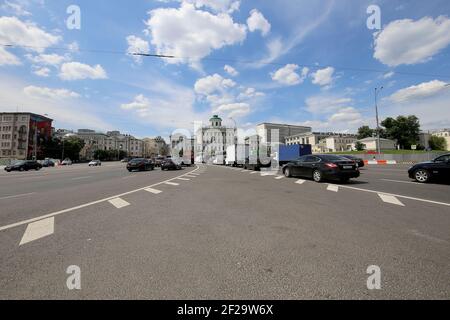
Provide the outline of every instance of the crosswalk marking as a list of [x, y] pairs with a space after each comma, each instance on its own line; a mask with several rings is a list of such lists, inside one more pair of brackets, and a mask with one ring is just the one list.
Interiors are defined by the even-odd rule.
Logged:
[[300, 184], [300, 185], [305, 183], [306, 181], [301, 179], [297, 181], [296, 180], [296, 184]]
[[148, 192], [150, 193], [157, 194], [163, 193], [162, 192], [162, 191], [155, 189], [151, 188], [148, 188], [144, 190]]
[[28, 224], [25, 232], [19, 244], [22, 245], [36, 240], [52, 234], [54, 233], [54, 216], [46, 219], [38, 221]]
[[382, 194], [378, 194], [378, 195], [381, 199], [383, 202], [392, 204], [400, 206], [406, 206], [403, 203], [394, 196], [390, 195]]
[[166, 182], [165, 184], [173, 186], [179, 186], [179, 184], [178, 183], [170, 182]]
[[190, 179], [184, 178], [176, 178], [179, 180], [186, 181], [190, 181]]
[[110, 203], [118, 209], [125, 207], [130, 205], [130, 203], [120, 198], [116, 198], [108, 201]]
[[336, 185], [332, 185], [330, 184], [327, 189], [328, 191], [337, 192], [339, 191], [339, 187]]

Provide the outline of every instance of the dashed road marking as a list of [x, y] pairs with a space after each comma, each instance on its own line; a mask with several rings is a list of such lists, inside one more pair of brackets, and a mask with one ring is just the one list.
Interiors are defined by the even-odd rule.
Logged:
[[157, 194], [163, 193], [162, 192], [162, 191], [155, 189], [151, 188], [148, 188], [144, 190], [148, 192], [150, 193]]
[[71, 178], [71, 180], [76, 181], [74, 180], [79, 180], [91, 178], [93, 176], [81, 176], [83, 177], [79, 177]]
[[307, 181], [305, 180], [302, 179], [298, 180], [294, 183], [302, 185], [303, 184]]
[[35, 192], [31, 192], [33, 193], [28, 193], [15, 195], [0, 197], [0, 200], [12, 199], [15, 198], [22, 197], [35, 194]]
[[176, 186], [180, 186], [179, 185], [178, 183], [170, 182], [165, 182], [166, 185]]
[[328, 185], [327, 189], [328, 191], [337, 192], [339, 191], [339, 186], [330, 184], [331, 185]]
[[177, 180], [188, 181], [190, 181], [190, 179], [186, 178], [177, 178]]
[[395, 180], [389, 179], [380, 179], [381, 181], [394, 182], [399, 183], [412, 184], [420, 186], [425, 186], [425, 184], [421, 184], [416, 182], [408, 181]]
[[378, 194], [378, 195], [382, 200], [383, 202], [392, 204], [400, 206], [405, 206], [402, 202], [398, 200], [395, 196], [383, 194]]
[[251, 171], [250, 174], [257, 174], [259, 172], [255, 171]]
[[284, 178], [284, 176], [278, 176], [274, 178], [277, 180], [279, 180]]
[[116, 198], [108, 201], [110, 203], [118, 209], [125, 207], [130, 205], [130, 203], [120, 198]]
[[28, 224], [27, 228], [19, 244], [20, 246], [22, 245], [36, 240], [50, 235], [54, 233], [54, 217], [41, 220]]

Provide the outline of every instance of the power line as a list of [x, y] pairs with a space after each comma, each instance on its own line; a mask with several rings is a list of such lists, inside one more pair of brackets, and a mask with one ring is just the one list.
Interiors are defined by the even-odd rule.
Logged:
[[[242, 60], [223, 58], [210, 58], [206, 57], [202, 58], [196, 57], [186, 57], [170, 55], [155, 54], [135, 52], [116, 51], [112, 50], [94, 49], [82, 49], [72, 50], [68, 48], [60, 47], [51, 47], [10, 44], [0, 44], [0, 46], [12, 48], [16, 47], [28, 49], [44, 49], [71, 52], [77, 52], [99, 54], [107, 54], [126, 55], [157, 58], [187, 60], [202, 60], [206, 61], [228, 63], [243, 64], [262, 65], [285, 66], [287, 63], [267, 62], [263, 62], [252, 60]], [[386, 70], [367, 68], [340, 66], [333, 65], [334, 68], [338, 70], [345, 70], [359, 72], [365, 72], [385, 74], [393, 70]], [[395, 74], [401, 75], [438, 78], [446, 78], [450, 79], [450, 75], [429, 74], [425, 73], [395, 71]], [[312, 65], [308, 64], [296, 64], [302, 67], [306, 67], [312, 69], [321, 69], [329, 66], [316, 64]]]

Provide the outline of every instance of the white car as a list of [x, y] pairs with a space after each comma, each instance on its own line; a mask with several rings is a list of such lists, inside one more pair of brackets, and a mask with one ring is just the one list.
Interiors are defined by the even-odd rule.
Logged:
[[91, 160], [93, 161], [89, 162], [89, 166], [101, 166], [101, 161], [99, 160]]
[[71, 164], [72, 166], [72, 161], [69, 159], [67, 158], [61, 162], [61, 165], [65, 166], [64, 165], [70, 166]]

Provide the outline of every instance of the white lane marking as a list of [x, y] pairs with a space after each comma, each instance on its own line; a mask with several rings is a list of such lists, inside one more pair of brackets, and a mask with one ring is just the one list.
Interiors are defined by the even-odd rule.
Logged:
[[327, 189], [328, 191], [337, 192], [339, 191], [339, 186], [330, 184], [331, 185], [328, 185]]
[[378, 191], [353, 187], [347, 186], [339, 186], [342, 188], [353, 190], [361, 191], [364, 192], [380, 194], [389, 195], [399, 198], [417, 201], [421, 202], [434, 204], [446, 206], [450, 207], [450, 203], [447, 203], [436, 201], [424, 199], [413, 197], [396, 194], [389, 193]]
[[284, 176], [278, 176], [274, 178], [277, 180], [279, 180], [284, 178]]
[[0, 200], [9, 199], [15, 198], [22, 197], [35, 194], [35, 192], [31, 192], [33, 193], [28, 193], [22, 194], [8, 196], [2, 197], [1, 196]]
[[305, 183], [307, 181], [302, 179], [301, 179], [299, 180], [298, 180], [294, 183], [299, 184], [300, 184], [300, 185]]
[[148, 188], [144, 190], [148, 192], [150, 193], [157, 194], [163, 193], [162, 192], [162, 191], [155, 189], [151, 188]]
[[195, 178], [198, 176], [194, 175], [185, 175], [185, 177], [190, 178]]
[[125, 207], [130, 205], [130, 203], [120, 198], [116, 198], [108, 201], [110, 203], [118, 209]]
[[19, 246], [36, 240], [50, 235], [54, 233], [54, 217], [49, 218], [45, 219], [39, 221], [28, 224], [25, 232], [22, 237], [21, 242], [20, 240]]
[[378, 195], [381, 199], [383, 202], [400, 206], [405, 206], [402, 202], [398, 200], [395, 196], [382, 194], [378, 194]]
[[81, 177], [71, 178], [71, 180], [78, 180], [91, 178], [93, 176], [85, 176]]
[[170, 182], [165, 182], [165, 184], [173, 186], [179, 186], [179, 184], [178, 183]]
[[[247, 170], [242, 170], [239, 172], [247, 172]], [[238, 170], [239, 170], [239, 169], [238, 168]]]
[[449, 243], [448, 241], [432, 236], [425, 234], [422, 233], [416, 230], [409, 230], [407, 231], [417, 237], [423, 238], [430, 241], [441, 243]]
[[250, 174], [257, 174], [259, 172], [255, 171], [251, 171]]
[[416, 182], [408, 181], [395, 180], [387, 179], [380, 179], [381, 181], [394, 182], [401, 183], [412, 184], [420, 186], [425, 186], [425, 184], [421, 184]]
[[190, 179], [184, 178], [177, 178], [177, 180], [188, 181], [190, 181]]

